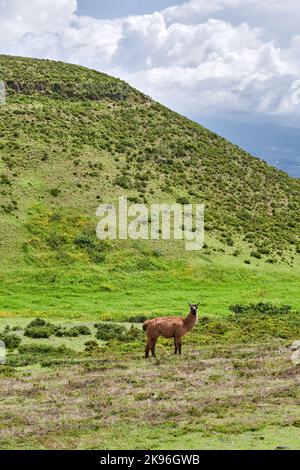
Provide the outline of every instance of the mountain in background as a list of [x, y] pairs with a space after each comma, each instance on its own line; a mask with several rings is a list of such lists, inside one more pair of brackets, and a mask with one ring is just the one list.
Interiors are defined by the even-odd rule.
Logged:
[[283, 126], [272, 123], [260, 123], [246, 122], [228, 119], [217, 120], [213, 120], [208, 120], [206, 124], [209, 128], [213, 128], [216, 132], [230, 140], [248, 151], [252, 154], [263, 159], [273, 166], [286, 172], [291, 176], [300, 178], [300, 129], [296, 128]]

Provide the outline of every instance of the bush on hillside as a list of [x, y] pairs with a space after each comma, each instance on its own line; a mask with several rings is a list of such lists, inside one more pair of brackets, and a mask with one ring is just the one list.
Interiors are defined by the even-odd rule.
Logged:
[[54, 346], [48, 344], [40, 343], [35, 343], [31, 344], [25, 344], [19, 347], [19, 353], [22, 354], [46, 354], [55, 353], [59, 352], [60, 353], [65, 351], [65, 349], [60, 347], [60, 349]]
[[229, 308], [234, 314], [239, 315], [286, 315], [291, 313], [292, 307], [288, 305], [276, 306], [270, 303], [264, 303], [260, 302], [262, 303], [243, 305], [245, 304], [239, 304], [231, 305]]
[[98, 342], [93, 340], [89, 341], [88, 340], [85, 344], [85, 352], [92, 354], [94, 353], [98, 353], [100, 352], [100, 348]]
[[117, 324], [109, 323], [98, 323], [100, 324], [95, 324], [96, 330], [97, 328], [96, 337], [97, 339], [104, 340], [106, 341], [114, 339], [121, 340], [125, 338], [126, 334], [126, 327]]
[[0, 333], [0, 340], [4, 342], [5, 346], [8, 350], [12, 350], [17, 349], [21, 342], [21, 338], [19, 336], [12, 334], [4, 333]]
[[257, 251], [252, 251], [250, 255], [253, 257], [258, 258], [256, 259], [261, 259], [262, 257], [262, 255]]
[[24, 335], [28, 337], [35, 338], [49, 338], [52, 336], [53, 332], [54, 331], [50, 328], [46, 326], [36, 326], [32, 327], [27, 327], [25, 330]]
[[77, 337], [81, 335], [90, 335], [91, 333], [89, 328], [85, 325], [78, 325], [74, 326], [69, 329], [65, 328], [60, 325], [55, 325], [42, 319], [38, 318], [28, 324], [25, 330], [24, 335], [32, 338], [49, 338], [53, 335], [60, 337]]
[[27, 328], [34, 327], [38, 327], [45, 326], [47, 322], [46, 321], [46, 320], [40, 318], [36, 318], [27, 325]]
[[61, 327], [56, 331], [55, 335], [59, 337], [77, 337], [81, 335], [91, 335], [90, 329], [87, 326], [83, 325], [80, 325], [72, 327], [70, 329], [66, 329]]
[[79, 335], [91, 335], [91, 332], [89, 328], [85, 325], [80, 325], [76, 326], [71, 329], [76, 330], [77, 330]]
[[105, 323], [107, 324], [101, 323], [103, 324], [96, 324], [95, 326], [97, 330], [96, 334], [96, 338], [104, 341], [115, 340], [125, 342], [130, 342], [138, 340], [143, 338], [144, 336], [141, 330], [137, 328], [132, 325], [129, 330], [124, 326], [116, 324], [110, 323]]
[[75, 358], [79, 354], [65, 346], [61, 346], [57, 347], [51, 345], [39, 343], [35, 343], [31, 344], [24, 344], [19, 347], [19, 354], [13, 355], [8, 356], [7, 360], [7, 364], [14, 367], [21, 367], [40, 363], [41, 365], [54, 366], [60, 363], [67, 365], [73, 362], [72, 361], [71, 358]]
[[132, 316], [125, 320], [128, 321], [130, 323], [144, 323], [148, 318], [147, 316], [143, 315], [134, 315], [136, 316]]

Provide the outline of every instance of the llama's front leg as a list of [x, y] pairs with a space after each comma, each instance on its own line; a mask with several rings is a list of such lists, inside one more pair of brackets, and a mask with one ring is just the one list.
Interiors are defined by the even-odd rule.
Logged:
[[175, 351], [174, 352], [176, 356], [177, 353], [177, 342], [175, 336], [174, 338], [174, 343]]
[[177, 350], [180, 355], [181, 353], [181, 337], [179, 336], [175, 336], [174, 341], [175, 339], [175, 354], [178, 352], [176, 352]]
[[175, 353], [176, 355], [178, 350], [178, 354], [181, 354], [181, 336], [177, 335], [177, 337], [176, 335], [174, 339], [175, 345]]

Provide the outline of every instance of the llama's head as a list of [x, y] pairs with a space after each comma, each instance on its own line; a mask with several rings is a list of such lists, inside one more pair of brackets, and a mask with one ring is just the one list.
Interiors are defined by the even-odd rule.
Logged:
[[198, 312], [198, 309], [199, 303], [197, 304], [189, 304], [190, 308], [190, 313], [191, 313], [196, 316]]

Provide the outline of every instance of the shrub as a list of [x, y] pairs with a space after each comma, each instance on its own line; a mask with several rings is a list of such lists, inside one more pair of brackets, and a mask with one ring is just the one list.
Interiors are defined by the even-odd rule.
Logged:
[[75, 327], [73, 327], [68, 330], [66, 330], [63, 332], [63, 336], [68, 337], [77, 337], [79, 336], [79, 332], [77, 328]]
[[53, 346], [45, 344], [39, 343], [35, 343], [31, 344], [25, 344], [20, 347], [19, 348], [19, 353], [22, 354], [47, 354], [57, 352], [57, 348]]
[[257, 251], [252, 251], [250, 255], [253, 257], [258, 258], [256, 259], [261, 259], [262, 255]]
[[20, 326], [15, 326], [11, 328], [11, 331], [21, 331], [24, 329]]
[[19, 348], [19, 355], [12, 355], [8, 357], [8, 364], [12, 366], [18, 367], [30, 365], [39, 363], [42, 365], [47, 365], [42, 362], [46, 360], [48, 366], [56, 364], [56, 360], [60, 358], [66, 364], [70, 364], [70, 357], [76, 357], [77, 353], [74, 351], [64, 346], [55, 347], [50, 345], [38, 343], [29, 344], [23, 345]]
[[98, 342], [96, 341], [90, 340], [92, 341], [87, 341], [85, 344], [85, 352], [92, 353], [99, 352], [100, 350]]
[[58, 326], [46, 321], [46, 320], [40, 318], [36, 318], [36, 319], [29, 323], [26, 327], [24, 333], [25, 336], [37, 338], [48, 338], [53, 335], [57, 333], [62, 327], [58, 325]]
[[199, 326], [201, 326], [201, 333], [210, 335], [214, 337], [215, 336], [221, 336], [225, 334], [225, 333], [229, 331], [230, 327], [229, 323], [225, 321], [221, 321], [210, 319], [207, 321], [204, 317], [203, 321], [200, 322]]
[[50, 327], [46, 326], [35, 326], [33, 327], [27, 327], [25, 330], [24, 335], [28, 337], [35, 338], [50, 338], [53, 333], [53, 331]]
[[53, 250], [57, 250], [64, 246], [66, 242], [66, 240], [65, 236], [58, 234], [52, 234], [52, 235], [48, 237], [47, 242], [49, 247]]
[[26, 336], [34, 338], [48, 338], [54, 335], [58, 337], [76, 337], [80, 335], [90, 335], [91, 333], [89, 328], [85, 325], [77, 325], [69, 329], [65, 328], [60, 325], [55, 325], [42, 319], [38, 318], [27, 325], [24, 334]]
[[125, 341], [129, 341], [128, 342], [139, 340], [144, 338], [144, 335], [141, 329], [137, 328], [136, 328], [133, 324], [129, 330], [127, 330], [126, 335]]
[[119, 325], [106, 323], [108, 324], [103, 324], [99, 323], [101, 324], [95, 324], [95, 326], [97, 330], [96, 334], [96, 338], [101, 340], [105, 340], [105, 341], [113, 339], [121, 340], [125, 338], [126, 334], [126, 327]]
[[55, 197], [58, 197], [59, 193], [60, 195], [60, 190], [57, 188], [53, 188], [51, 189], [50, 190], [50, 194]]
[[21, 338], [19, 336], [12, 334], [3, 333], [1, 334], [0, 335], [0, 340], [4, 342], [7, 349], [12, 350], [17, 349], [21, 342]]
[[125, 320], [131, 323], [142, 323], [146, 321], [148, 319], [147, 316], [143, 315], [135, 315], [137, 316], [132, 316], [127, 319], [129, 320]]
[[270, 258], [265, 261], [268, 263], [273, 264], [277, 263], [277, 260], [273, 258]]
[[69, 330], [60, 326], [55, 332], [55, 336], [62, 337], [77, 337], [80, 335], [90, 335], [91, 333], [88, 327], [84, 325], [79, 325], [77, 326], [71, 327]]
[[73, 329], [77, 329], [77, 330], [80, 336], [81, 335], [91, 335], [91, 332], [89, 328], [85, 325], [79, 325], [74, 327], [73, 328]]
[[1, 175], [0, 176], [0, 184], [11, 185], [11, 181], [9, 177], [7, 175], [3, 174]]
[[286, 315], [291, 313], [292, 307], [288, 305], [276, 306], [270, 303], [262, 303], [252, 304], [252, 303], [247, 305], [239, 304], [231, 305], [229, 308], [234, 314], [239, 315], [250, 315], [248, 314], [257, 315]]
[[269, 255], [270, 254], [270, 250], [266, 247], [259, 247], [258, 250], [258, 252], [265, 255]]
[[43, 319], [39, 318], [36, 318], [36, 319], [30, 322], [27, 326], [27, 328], [34, 327], [36, 327], [45, 326], [47, 322]]
[[75, 245], [81, 248], [84, 248], [88, 250], [92, 250], [95, 249], [96, 243], [95, 237], [91, 234], [85, 233], [81, 233], [76, 237], [74, 241]]
[[96, 324], [95, 326], [97, 329], [96, 338], [104, 341], [115, 340], [123, 342], [133, 342], [144, 338], [143, 332], [139, 328], [135, 328], [133, 324], [129, 330], [124, 326], [116, 324]]
[[182, 197], [178, 197], [176, 200], [177, 203], [182, 205], [189, 204], [189, 199], [187, 197], [181, 196]]

